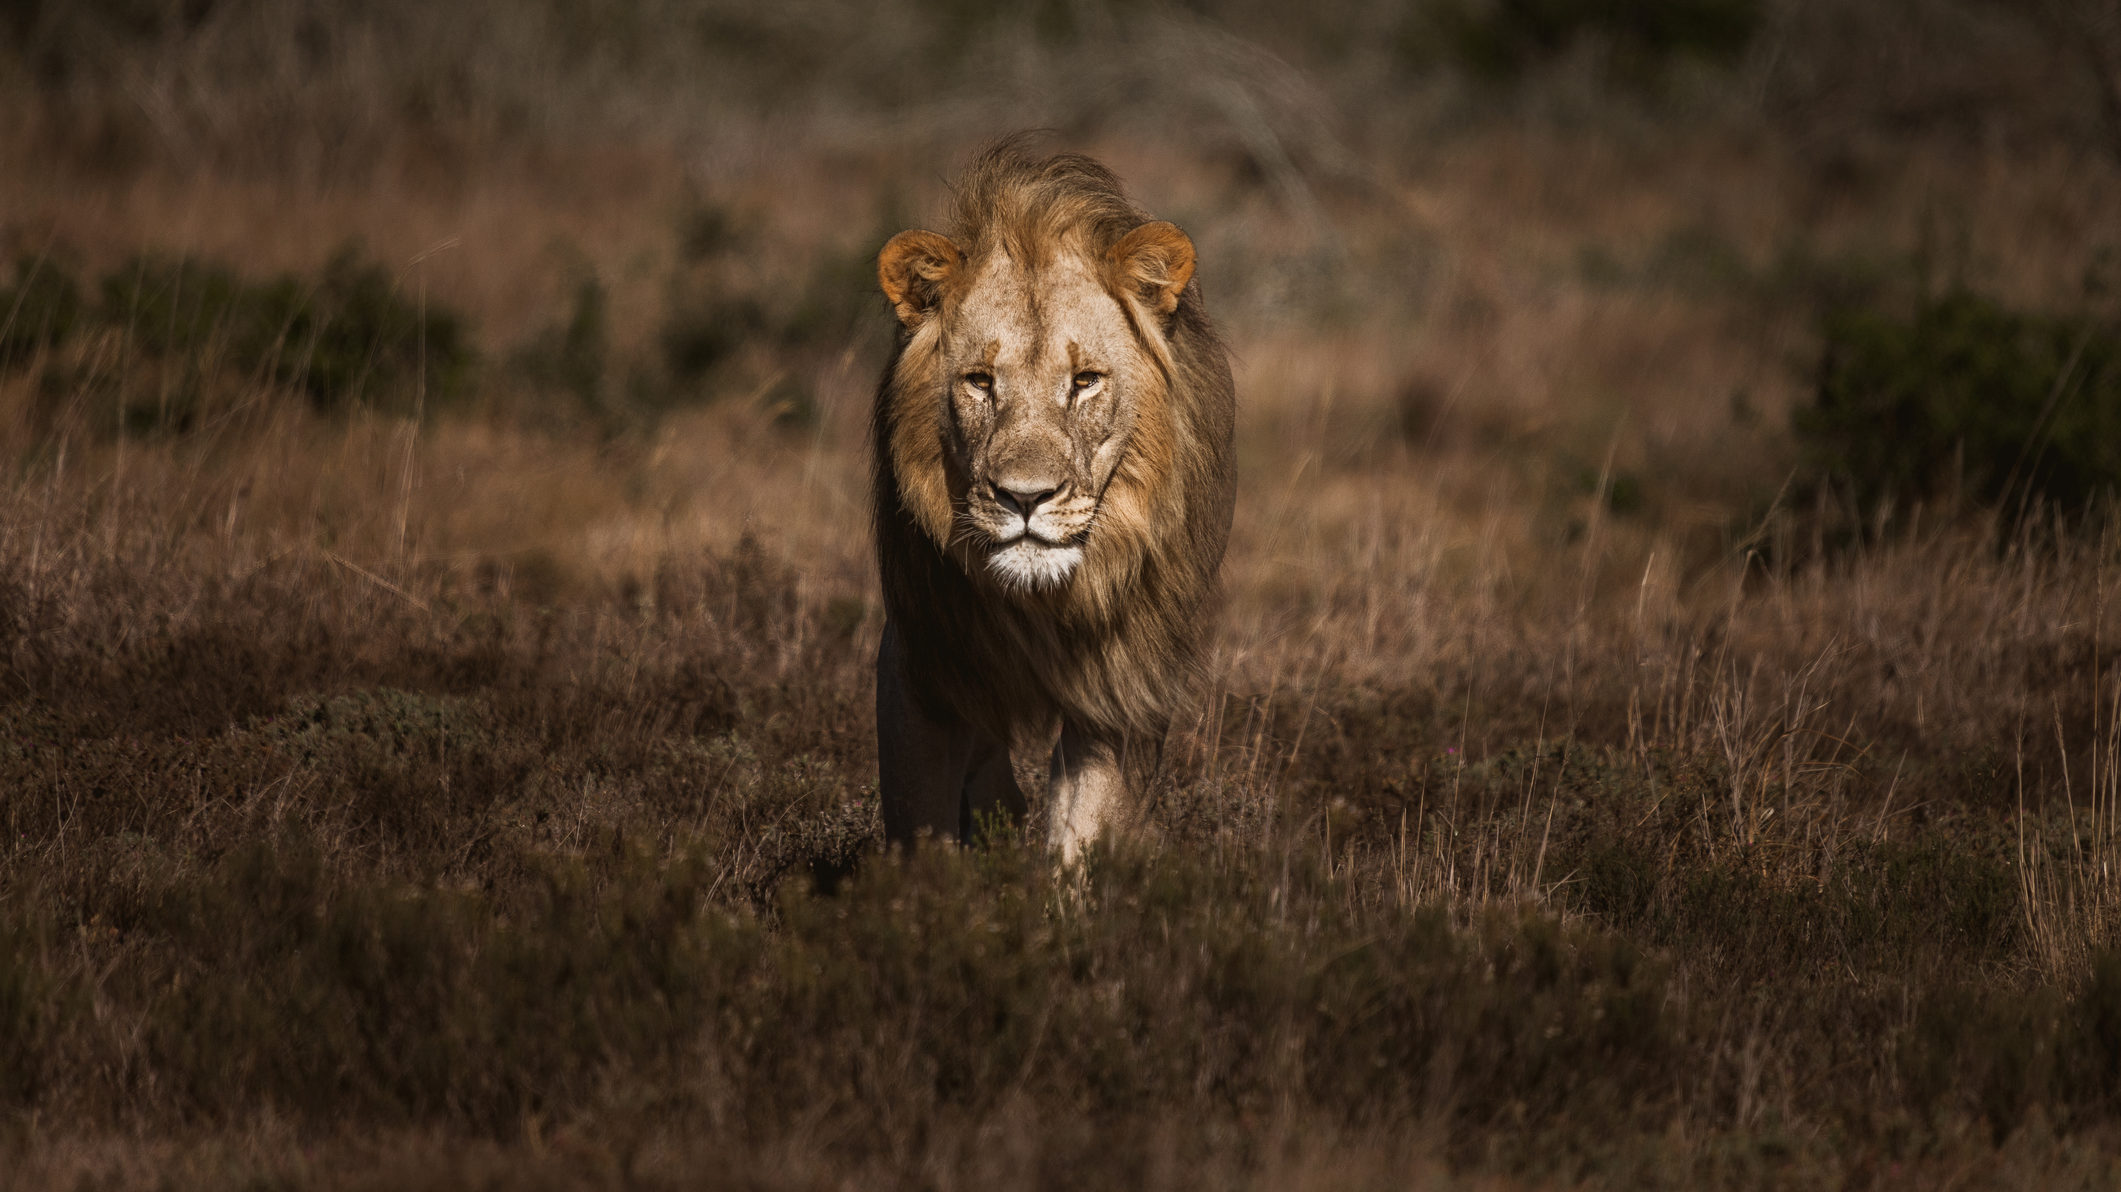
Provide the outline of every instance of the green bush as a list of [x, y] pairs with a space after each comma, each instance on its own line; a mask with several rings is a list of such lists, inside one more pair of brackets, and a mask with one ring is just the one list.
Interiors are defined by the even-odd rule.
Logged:
[[673, 380], [681, 384], [695, 383], [738, 352], [744, 343], [761, 334], [766, 319], [757, 305], [749, 300], [710, 292], [674, 293], [658, 336], [665, 366]]
[[514, 367], [534, 388], [570, 395], [585, 411], [601, 411], [608, 400], [606, 380], [611, 356], [607, 291], [592, 271], [578, 278], [568, 319], [541, 332], [514, 354]]
[[722, 206], [704, 202], [680, 218], [676, 231], [677, 255], [667, 286], [663, 317], [657, 329], [658, 370], [668, 389], [646, 404], [670, 405], [711, 395], [748, 372], [764, 392], [764, 404], [779, 425], [798, 428], [815, 424], [816, 406], [808, 384], [799, 378], [770, 379], [786, 371], [791, 360], [878, 342], [888, 324], [876, 292], [874, 250], [911, 219], [886, 210], [874, 231], [851, 243], [812, 254], [790, 254], [786, 245], [761, 242]]
[[304, 392], [319, 410], [338, 410], [359, 403], [404, 412], [454, 399], [465, 390], [473, 353], [462, 321], [455, 313], [404, 294], [386, 269], [365, 258], [356, 244], [339, 249], [314, 280], [287, 273], [263, 282], [246, 280], [225, 265], [188, 258], [137, 257], [103, 278], [100, 317], [107, 325], [124, 329], [133, 346], [200, 371], [227, 369], [271, 379]]
[[2015, 514], [2036, 501], [2074, 512], [2121, 488], [2121, 333], [2096, 321], [2022, 313], [1961, 289], [1920, 303], [1910, 317], [1865, 307], [1833, 313], [1823, 323], [1824, 347], [1813, 404], [1796, 412], [1793, 424], [1818, 476], [1853, 494], [1862, 510], [1874, 514], [1896, 502], [1958, 496]]
[[63, 343], [81, 320], [83, 303], [75, 279], [47, 258], [25, 257], [18, 261], [13, 284], [0, 288], [0, 370], [27, 362], [37, 352]]

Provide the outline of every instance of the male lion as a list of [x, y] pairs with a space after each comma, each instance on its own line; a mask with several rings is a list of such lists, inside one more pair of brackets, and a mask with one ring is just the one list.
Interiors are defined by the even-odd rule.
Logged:
[[1126, 198], [1115, 175], [1093, 159], [1068, 153], [1036, 160], [1008, 142], [978, 160], [959, 183], [951, 232], [902, 231], [879, 254], [879, 281], [902, 323], [874, 408], [875, 533], [887, 618], [878, 660], [879, 787], [887, 836], [901, 842], [924, 830], [968, 839], [979, 818], [1003, 811], [1021, 823], [1026, 804], [1010, 770], [1009, 745], [1018, 732], [1061, 731], [1051, 762], [1050, 840], [1066, 861], [1120, 816], [1129, 777], [1150, 768], [1197, 666], [1204, 611], [1225, 546], [1234, 500], [1230, 455], [1236, 398], [1226, 353], [1202, 307], [1191, 240], [1171, 222], [1152, 221]]

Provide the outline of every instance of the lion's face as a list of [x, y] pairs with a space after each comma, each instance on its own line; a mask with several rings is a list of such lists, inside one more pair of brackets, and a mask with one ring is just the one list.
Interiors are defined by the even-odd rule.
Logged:
[[929, 335], [945, 462], [952, 476], [954, 541], [1005, 590], [1031, 592], [1060, 588], [1074, 576], [1096, 531], [1101, 501], [1147, 406], [1160, 397], [1165, 380], [1157, 355], [1163, 324], [1192, 270], [1192, 246], [1174, 226], [1145, 224], [1104, 255], [1062, 250], [1030, 269], [998, 250], [968, 262], [954, 244], [931, 233], [905, 233], [891, 242], [880, 263], [885, 288], [918, 338]]
[[1075, 572], [1094, 526], [1099, 499], [1128, 441], [1143, 390], [1158, 380], [1118, 301], [1083, 261], [1064, 257], [1032, 275], [997, 253], [973, 279], [941, 329], [942, 372], [947, 381], [946, 440], [958, 471], [968, 480], [959, 521], [1004, 587], [1037, 590], [1061, 585]]

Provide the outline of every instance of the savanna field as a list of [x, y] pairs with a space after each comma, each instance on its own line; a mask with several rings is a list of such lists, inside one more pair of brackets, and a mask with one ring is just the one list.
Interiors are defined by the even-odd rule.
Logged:
[[[2121, 388], [2121, 11], [2108, 2], [1734, 0], [1134, 5], [873, 3], [28, 1], [0, 14], [0, 1188], [2111, 1188], [2121, 1183]], [[1167, 745], [1138, 830], [1061, 875], [1040, 846], [1044, 740], [1017, 751], [1034, 822], [973, 847], [882, 848], [871, 705], [881, 614], [869, 544], [868, 407], [892, 334], [873, 260], [893, 232], [941, 223], [949, 179], [984, 142], [1026, 127], [1102, 159], [1199, 246], [1202, 291], [1235, 355], [1240, 493], [1205, 689]]]

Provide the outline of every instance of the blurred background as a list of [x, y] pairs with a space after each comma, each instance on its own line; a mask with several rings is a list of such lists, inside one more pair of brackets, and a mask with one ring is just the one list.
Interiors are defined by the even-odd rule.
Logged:
[[[1475, 517], [1506, 497], [1532, 514], [1519, 528], [1549, 541], [1581, 536], [1595, 520], [1667, 541], [1666, 561], [1689, 574], [1726, 556], [1792, 488], [1839, 493], [1859, 520], [1970, 490], [1979, 500], [2082, 504], [2121, 464], [2086, 441], [2101, 399], [2111, 407], [2113, 250], [2121, 240], [2121, 10], [2111, 0], [1436, 0], [1431, 3], [11, 0], [0, 9], [0, 432], [18, 460], [64, 442], [226, 436], [261, 419], [459, 418], [437, 450], [503, 452], [525, 434], [595, 445], [556, 483], [514, 482], [499, 468], [467, 493], [380, 520], [431, 558], [504, 555], [550, 578], [601, 572], [752, 524], [821, 567], [858, 567], [859, 435], [889, 326], [874, 293], [873, 254], [891, 232], [939, 218], [948, 178], [988, 139], [1030, 127], [1111, 161], [1143, 204], [1186, 227], [1201, 247], [1205, 291], [1238, 350], [1249, 464], [1270, 493], [1383, 472]], [[1985, 412], [1964, 386], [1901, 409], [1924, 359], [1965, 349], [1951, 337], [2008, 341], [1974, 389], [2007, 391], [2028, 408]], [[2035, 458], [2018, 459], [2062, 366], [2087, 327], [2074, 371], [2105, 398], [2062, 403]], [[603, 516], [653, 490], [659, 525]]]

